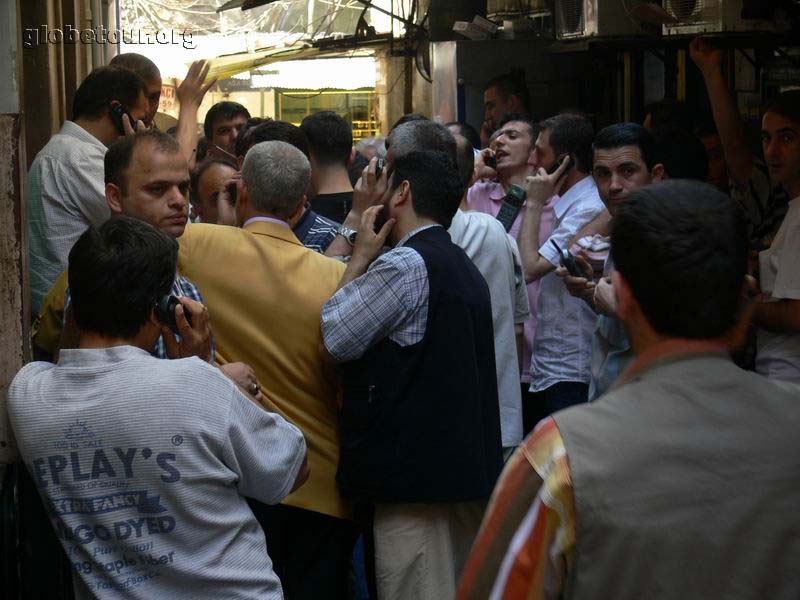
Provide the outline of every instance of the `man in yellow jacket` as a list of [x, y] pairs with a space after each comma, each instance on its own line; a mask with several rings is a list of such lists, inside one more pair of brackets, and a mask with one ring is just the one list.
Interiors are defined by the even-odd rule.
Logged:
[[191, 224], [180, 239], [179, 269], [202, 287], [221, 359], [228, 361], [245, 361], [255, 369], [267, 409], [277, 412], [301, 429], [307, 441], [310, 477], [305, 486], [276, 506], [253, 503], [253, 507], [265, 531], [269, 553], [288, 598], [345, 598], [348, 569], [356, 531], [336, 487], [335, 476], [339, 455], [338, 419], [340, 386], [337, 368], [322, 359], [320, 321], [321, 307], [335, 292], [345, 266], [304, 247], [292, 232], [291, 225], [303, 212], [310, 175], [310, 164], [300, 151], [285, 142], [271, 141], [255, 145], [248, 153], [243, 166], [236, 210], [240, 228], [207, 224]]

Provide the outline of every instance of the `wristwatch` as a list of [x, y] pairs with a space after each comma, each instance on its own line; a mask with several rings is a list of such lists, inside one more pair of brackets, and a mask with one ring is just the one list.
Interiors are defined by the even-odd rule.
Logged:
[[337, 229], [336, 234], [340, 235], [346, 239], [348, 243], [352, 246], [355, 244], [357, 234], [357, 230], [352, 229], [342, 225]]

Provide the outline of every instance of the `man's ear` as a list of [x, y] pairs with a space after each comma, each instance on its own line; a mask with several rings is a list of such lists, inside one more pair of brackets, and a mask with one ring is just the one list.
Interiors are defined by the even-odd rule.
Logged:
[[402, 206], [412, 202], [412, 194], [410, 184], [407, 180], [403, 180], [400, 184], [393, 195], [394, 198], [393, 203], [396, 207]]
[[350, 155], [347, 161], [346, 167], [349, 168], [351, 165], [355, 157], [357, 152], [355, 147], [354, 145], [351, 149]]
[[307, 201], [307, 196], [308, 195], [304, 194], [301, 200], [296, 207], [292, 213], [288, 216], [286, 220], [289, 225], [293, 227], [296, 225], [302, 215], [306, 205]]
[[112, 215], [118, 215], [123, 213], [122, 205], [122, 190], [115, 184], [111, 183], [107, 183], [105, 187], [105, 196]]
[[658, 162], [651, 171], [651, 182], [656, 183], [664, 180], [668, 178], [666, 172], [664, 165]]
[[617, 301], [617, 313], [620, 319], [629, 323], [636, 313], [641, 311], [627, 281], [616, 269], [612, 274], [612, 282]]

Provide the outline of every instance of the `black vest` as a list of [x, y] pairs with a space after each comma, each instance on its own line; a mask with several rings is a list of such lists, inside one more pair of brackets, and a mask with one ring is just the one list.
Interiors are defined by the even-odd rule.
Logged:
[[383, 502], [457, 502], [488, 498], [502, 467], [499, 413], [490, 294], [485, 280], [460, 247], [452, 243], [446, 230], [438, 226], [418, 232], [405, 245], [419, 252], [427, 268], [430, 294], [426, 330], [420, 342], [403, 348], [387, 337], [368, 350], [359, 360], [344, 364], [344, 404], [341, 423], [341, 451], [337, 477], [343, 496], [356, 500]]

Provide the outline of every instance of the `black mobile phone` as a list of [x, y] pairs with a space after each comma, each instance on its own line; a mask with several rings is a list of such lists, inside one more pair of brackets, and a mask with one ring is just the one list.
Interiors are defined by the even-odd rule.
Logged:
[[571, 276], [576, 277], [586, 278], [586, 274], [581, 270], [574, 256], [567, 250], [562, 250], [556, 242], [551, 239], [551, 243], [559, 253], [561, 265], [565, 267]]
[[565, 155], [560, 156], [557, 160], [550, 168], [546, 169], [547, 174], [552, 175], [563, 163], [565, 159], [569, 156], [570, 158], [570, 166], [574, 165], [574, 161], [571, 155], [567, 154], [563, 154]]
[[237, 201], [237, 193], [238, 189], [236, 181], [232, 181], [226, 185], [226, 191], [229, 197], [231, 206], [236, 207]]
[[[175, 310], [177, 306], [181, 304], [177, 297], [169, 294], [162, 297], [156, 305], [155, 312], [157, 319], [163, 324], [168, 326], [175, 334], [179, 333], [175, 315]], [[191, 327], [192, 324], [191, 315], [184, 309], [184, 316]]]
[[484, 160], [484, 165], [494, 170], [496, 170], [497, 166], [497, 160], [495, 155], [487, 155]]
[[512, 185], [504, 199], [501, 207], [496, 217], [503, 225], [506, 231], [509, 232], [514, 223], [525, 200], [526, 194], [525, 189], [518, 185]]
[[120, 103], [110, 107], [110, 116], [120, 135], [125, 135], [125, 130], [123, 120], [123, 115], [128, 115], [131, 125], [135, 130], [135, 122], [131, 116]]
[[376, 163], [376, 167], [375, 171], [376, 179], [379, 179], [385, 166], [385, 159], [383, 158], [378, 158]]

